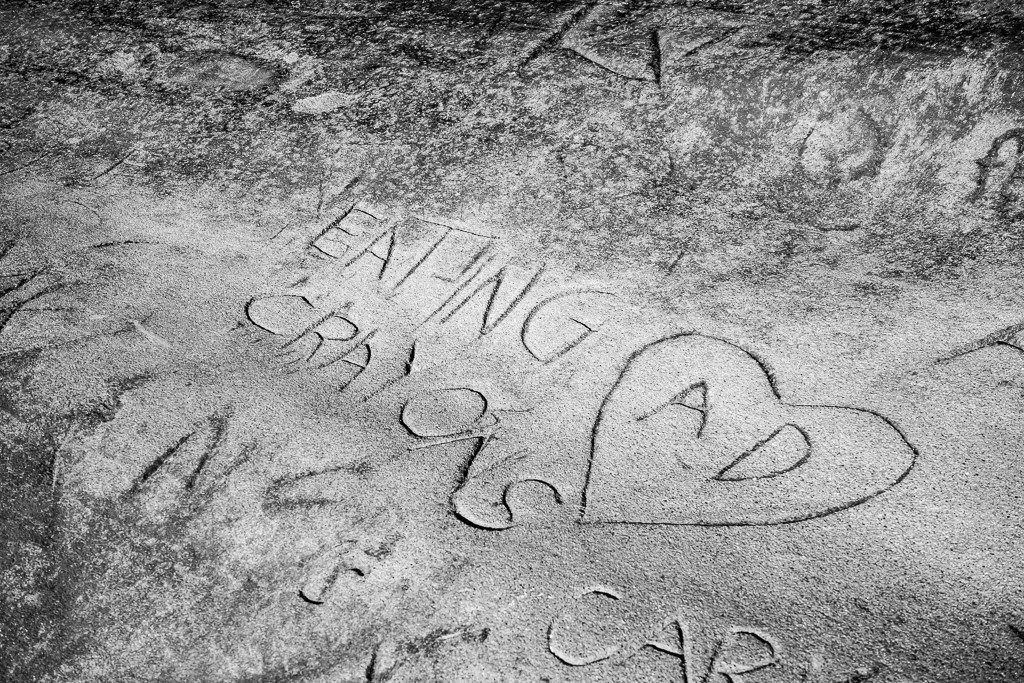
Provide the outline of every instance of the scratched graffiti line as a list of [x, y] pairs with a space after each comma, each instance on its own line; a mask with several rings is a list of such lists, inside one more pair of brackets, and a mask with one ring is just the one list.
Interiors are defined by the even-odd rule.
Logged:
[[[783, 402], [765, 362], [738, 346], [709, 335], [686, 333], [652, 342], [633, 352], [592, 420], [589, 455], [566, 466], [583, 474], [579, 503], [564, 495], [563, 484], [541, 476], [516, 473], [532, 448], [504, 450], [501, 421], [469, 376], [462, 387], [431, 389], [423, 396], [471, 397], [479, 406], [461, 408], [469, 417], [463, 425], [424, 426], [417, 423], [417, 402], [406, 401], [398, 421], [416, 441], [410, 451], [465, 442], [468, 449], [452, 499], [454, 516], [479, 529], [500, 530], [515, 525], [514, 501], [518, 485], [535, 484], [550, 490], [555, 504], [579, 509], [579, 523], [717, 526], [758, 526], [801, 522], [827, 516], [868, 502], [902, 482], [913, 468], [919, 453], [890, 419], [868, 409]], [[545, 290], [545, 265], [513, 272], [490, 252], [494, 236], [436, 219], [411, 218], [430, 238], [411, 242], [402, 238], [402, 222], [353, 203], [313, 238], [308, 247], [338, 265], [344, 277], [370, 289], [369, 295], [394, 300], [411, 292], [419, 297], [419, 317], [404, 321], [407, 338], [388, 336], [385, 320], [357, 320], [355, 300], [330, 305], [331, 296], [276, 294], [254, 297], [244, 307], [250, 326], [278, 340], [278, 354], [288, 371], [338, 372], [337, 389], [344, 391], [359, 378], [364, 400], [452, 361], [451, 344], [446, 359], [421, 362], [418, 341], [427, 328], [445, 340], [453, 338], [446, 326], [457, 321], [473, 338], [463, 343], [469, 359], [474, 342], [516, 322], [519, 346], [536, 370], [576, 352], [601, 330], [601, 321], [586, 314], [617, 296], [603, 288]], [[435, 267], [449, 248], [458, 257], [456, 277], [442, 277]], [[422, 297], [425, 281], [442, 282], [445, 286], [428, 305]], [[495, 491], [487, 503], [474, 488], [483, 481]], [[388, 363], [373, 362], [391, 351]], [[489, 451], [496, 443], [503, 449], [492, 456]], [[457, 249], [458, 238], [473, 240]]]
[[[409, 321], [414, 335], [447, 329], [448, 324], [466, 325], [475, 339], [482, 339], [510, 321], [545, 279], [545, 266], [525, 270], [497, 261], [494, 254], [487, 254], [495, 237], [464, 227], [420, 217], [413, 219], [436, 230], [425, 249], [417, 251], [416, 245], [399, 245], [398, 221], [388, 220], [353, 205], [317, 233], [307, 246], [339, 264], [343, 274], [362, 263], [369, 267], [352, 276], [371, 287], [368, 298], [382, 296], [385, 302], [401, 301], [404, 285], [415, 282], [419, 286], [406, 288], [422, 298], [424, 280], [444, 283], [431, 305], [418, 301], [420, 314]], [[350, 311], [353, 302], [333, 308], [319, 302], [327, 297], [302, 294], [273, 294], [254, 297], [245, 306], [246, 319], [253, 327], [282, 339], [279, 349], [293, 372], [305, 366], [320, 370], [337, 363], [349, 364], [360, 375], [369, 365], [378, 341], [369, 341], [381, 328], [373, 327], [347, 349], [338, 349], [336, 342], [350, 339], [353, 330], [363, 329]], [[578, 330], [553, 348], [544, 339], [545, 315], [584, 296], [613, 297], [612, 292], [576, 289], [551, 295], [531, 305], [518, 333], [525, 349], [536, 359], [548, 363], [566, 356], [599, 330], [600, 322], [582, 314], [568, 319]], [[445, 244], [451, 246], [454, 234], [486, 242], [479, 248], [456, 250], [456, 255], [465, 257], [465, 262], [456, 264], [457, 272], [451, 277], [424, 266], [443, 257]], [[365, 398], [401, 381], [413, 371], [407, 367], [405, 371], [387, 379]], [[414, 358], [417, 338], [413, 335], [403, 356]], [[360, 346], [362, 358], [355, 360], [347, 356]], [[402, 253], [406, 254], [404, 270], [395, 266]], [[466, 350], [473, 346], [473, 339], [464, 342]], [[355, 380], [352, 375], [342, 388]]]
[[[307, 242], [314, 255], [339, 264], [342, 270], [354, 270], [363, 266], [370, 272], [376, 268], [374, 278], [394, 295], [416, 274], [445, 255], [464, 251], [465, 262], [456, 268], [458, 272], [446, 281], [456, 283], [479, 264], [493, 247], [495, 236], [484, 234], [469, 227], [418, 216], [414, 216], [405, 221], [383, 217], [357, 204], [350, 205]], [[440, 233], [421, 250], [418, 243], [404, 243], [399, 229], [410, 224]], [[400, 261], [405, 271], [398, 274]]]
[[[749, 626], [732, 626], [721, 637], [714, 637], [710, 657], [704, 666], [702, 675], [697, 676], [697, 659], [693, 654], [694, 630], [692, 620], [679, 615], [673, 615], [655, 622], [654, 628], [642, 627], [624, 634], [613, 642], [597, 644], [587, 648], [573, 644], [572, 635], [585, 636], [585, 631], [573, 633], [574, 607], [564, 611], [552, 618], [547, 627], [546, 639], [549, 653], [564, 665], [581, 668], [608, 663], [621, 665], [646, 649], [678, 659], [683, 682], [698, 683], [721, 677], [730, 682], [738, 681], [739, 677], [772, 668], [785, 668], [780, 646], [775, 638], [760, 628]], [[578, 604], [591, 598], [598, 601], [601, 606], [610, 607], [629, 601], [623, 591], [607, 586], [592, 586], [577, 594], [574, 602]]]
[[[405, 222], [381, 217], [379, 213], [352, 204], [312, 237], [306, 246], [317, 256], [336, 263], [347, 283], [361, 282], [371, 290], [349, 293], [358, 300], [380, 298], [382, 305], [400, 304], [408, 293], [420, 298], [413, 332], [422, 333], [451, 324], [476, 325], [474, 333], [478, 340], [492, 333], [517, 311], [544, 275], [544, 267], [525, 271], [526, 282], [518, 282], [523, 273], [489, 253], [496, 238], [469, 227], [424, 217], [414, 217]], [[246, 305], [246, 320], [258, 330], [283, 338], [279, 348], [292, 372], [307, 366], [321, 370], [336, 363], [349, 364], [356, 371], [341, 387], [346, 388], [370, 363], [378, 344], [369, 342], [380, 327], [371, 328], [349, 348], [339, 350], [336, 342], [346, 340], [351, 330], [363, 329], [350, 311], [352, 303], [336, 306], [320, 303], [333, 295], [275, 294], [254, 297]], [[427, 242], [404, 242], [400, 227], [410, 222], [433, 233]], [[422, 302], [424, 284], [440, 283], [441, 289], [428, 307]], [[402, 380], [411, 370], [385, 380], [372, 394]], [[413, 358], [417, 340], [412, 338], [405, 356]], [[462, 259], [451, 276], [451, 258]], [[297, 286], [310, 280], [308, 274], [292, 285]], [[362, 359], [349, 357], [358, 346]], [[339, 325], [350, 331], [339, 335]], [[470, 322], [479, 312], [479, 323]]]
[[[362, 207], [357, 202], [349, 205], [308, 241], [307, 247], [315, 254], [337, 264], [346, 282], [360, 281], [371, 289], [348, 294], [369, 299], [383, 295], [382, 304], [402, 301], [411, 290], [418, 298], [419, 314], [412, 310], [414, 336], [446, 328], [449, 324], [467, 326], [477, 339], [482, 339], [508, 323], [525, 304], [532, 293], [544, 286], [545, 267], [521, 268], [499, 260], [492, 250], [497, 237], [449, 220], [415, 216], [404, 222], [384, 217], [382, 212]], [[554, 293], [546, 300], [533, 304], [520, 332], [522, 344], [535, 359], [551, 363], [569, 354], [599, 330], [600, 322], [582, 314], [568, 320], [578, 331], [553, 347], [542, 339], [537, 318], [581, 296], [615, 296], [597, 289]], [[261, 321], [252, 315], [255, 303], [269, 297], [254, 297], [246, 306], [247, 319], [256, 327], [272, 334], [291, 335], [282, 346], [282, 351], [301, 342], [303, 330], [274, 330], [273, 321]], [[403, 243], [399, 226], [410, 221], [435, 231], [428, 241]], [[442, 283], [443, 287], [429, 306], [423, 304], [424, 284]], [[319, 346], [316, 342], [305, 358], [289, 357], [292, 369], [313, 361]], [[387, 378], [364, 398], [402, 381], [411, 371]], [[310, 309], [317, 307], [306, 294], [293, 295]], [[408, 357], [413, 354], [417, 338], [406, 340]], [[354, 317], [335, 308], [334, 315], [345, 317], [355, 326]], [[318, 329], [305, 330], [305, 338], [317, 340]], [[378, 344], [367, 344], [365, 353], [372, 355]], [[294, 283], [292, 287], [309, 282], [308, 274]], [[333, 311], [324, 309], [321, 314], [329, 318]], [[463, 238], [470, 242], [459, 245], [456, 238]], [[473, 340], [465, 342], [465, 349], [473, 347]]]
[[[55, 275], [46, 267], [16, 267], [0, 274], [0, 333], [6, 330], [14, 318], [21, 313], [33, 311], [58, 311], [63, 309], [30, 305], [48, 296], [62, 291], [68, 288], [68, 284], [61, 280], [53, 281]], [[9, 240], [0, 245], [0, 269], [4, 269], [8, 262], [13, 260], [12, 252], [18, 243], [14, 240]]]
[[[555, 505], [579, 509], [577, 523], [712, 526], [766, 526], [801, 522], [828, 516], [871, 501], [905, 480], [917, 462], [918, 452], [896, 425], [873, 410], [830, 405], [808, 405], [783, 401], [765, 364], [740, 347], [707, 335], [687, 333], [649, 344], [635, 352], [599, 408], [592, 429], [590, 459], [565, 460], [561, 469], [576, 468], [585, 475], [579, 504], [564, 495], [565, 474], [557, 483], [518, 465], [535, 459], [538, 444], [507, 442], [500, 417], [489, 413], [487, 396], [474, 388], [423, 389], [406, 402], [399, 418], [410, 435], [420, 440], [411, 450], [465, 442], [468, 447], [452, 497], [454, 515], [468, 525], [484, 530], [504, 530], [516, 525], [515, 495], [519, 486], [533, 484], [551, 491]], [[474, 400], [456, 408], [453, 398], [460, 393]], [[447, 404], [428, 407], [445, 395]], [[558, 419], [548, 413], [530, 419]]]
[[[724, 679], [727, 683], [742, 683], [745, 676], [770, 671], [776, 672], [774, 676], [762, 680], [798, 680], [808, 683], [866, 683], [882, 674], [887, 667], [878, 661], [837, 678], [824, 673], [824, 659], [818, 654], [812, 654], [806, 664], [790, 656], [784, 658], [782, 648], [777, 638], [762, 628], [751, 625], [734, 625], [716, 633], [714, 628], [701, 628], [697, 620], [678, 612], [659, 619], [645, 619], [637, 626], [622, 630], [612, 639], [603, 641], [594, 624], [582, 619], [581, 605], [590, 602], [589, 616], [600, 621], [602, 616], [618, 624], [627, 624], [616, 608], [627, 606], [631, 601], [626, 592], [611, 586], [595, 585], [574, 594], [570, 607], [553, 616], [547, 624], [545, 638], [549, 654], [564, 666], [583, 669], [611, 666], [620, 667], [642, 653], [651, 652], [677, 659], [682, 683], [707, 683]], [[696, 644], [704, 638], [711, 641], [702, 660], [694, 654]], [[1012, 633], [1024, 640], [1024, 630], [1010, 625]]]
[[[827, 516], [865, 503], [904, 481], [915, 465], [919, 453], [894, 423], [874, 411], [839, 406], [784, 403], [765, 362], [734, 344], [708, 335], [685, 333], [650, 343], [632, 354], [599, 409], [594, 424], [583, 492], [582, 520], [588, 523], [695, 525], [700, 526], [761, 526], [800, 522]], [[655, 420], [665, 406], [678, 405], [683, 409]], [[686, 402], [697, 387], [702, 388], [700, 403]], [[760, 467], [749, 467], [757, 458], [764, 461]], [[844, 471], [843, 480], [836, 479], [835, 471]], [[635, 444], [647, 447], [639, 453]]]
[[[972, 202], [979, 202], [990, 193], [994, 193], [997, 203], [1004, 204], [1012, 200], [1010, 189], [1016, 183], [1024, 179], [1024, 168], [1021, 163], [1024, 138], [1024, 128], [1014, 128], [1004, 132], [994, 139], [984, 156], [976, 160], [978, 171], [975, 187], [969, 197]], [[1001, 160], [1000, 155], [1004, 148], [1011, 143], [1016, 147], [1011, 161]], [[1005, 168], [1009, 168], [1002, 179], [994, 177]], [[994, 190], [992, 184], [996, 185]]]
[[1024, 321], [1003, 328], [981, 338], [968, 343], [954, 349], [936, 360], [934, 364], [945, 364], [971, 353], [987, 348], [1001, 346], [1009, 348], [1024, 354], [1024, 342], [1022, 338], [1024, 331]]
[[152, 495], [155, 489], [173, 490], [173, 505], [194, 508], [209, 503], [213, 495], [226, 487], [231, 476], [250, 463], [258, 448], [257, 442], [253, 441], [241, 444], [230, 454], [228, 444], [228, 433], [233, 415], [232, 407], [226, 406], [208, 416], [205, 421], [179, 437], [164, 450], [147, 463], [121, 495], [122, 501], [139, 502]]

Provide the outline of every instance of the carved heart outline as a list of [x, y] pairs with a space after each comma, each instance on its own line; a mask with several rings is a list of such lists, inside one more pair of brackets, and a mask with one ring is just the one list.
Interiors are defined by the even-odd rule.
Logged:
[[[583, 488], [580, 522], [655, 525], [725, 526], [767, 526], [792, 523], [823, 517], [860, 505], [901, 483], [915, 466], [919, 453], [898, 427], [886, 417], [872, 410], [842, 406], [788, 403], [783, 401], [769, 366], [755, 355], [727, 340], [693, 331], [661, 338], [633, 352], [600, 406], [592, 428], [591, 445]], [[722, 442], [746, 438], [748, 445], [724, 454], [726, 469], [738, 463], [750, 448], [763, 442], [766, 434], [788, 423], [810, 436], [811, 455], [777, 475], [740, 480], [719, 480], [681, 492], [670, 488], [673, 479], [678, 482], [686, 478], [682, 469], [654, 476], [640, 467], [640, 476], [622, 476], [644, 454], [608, 445], [606, 430], [622, 427], [615, 436], [643, 436], [643, 427], [636, 427], [664, 397], [704, 381], [714, 394], [730, 389], [741, 410], [732, 416], [742, 424], [734, 430], [712, 412], [704, 415], [694, 442], [712, 435]], [[685, 370], [669, 381], [651, 375], [651, 357], [674, 369], [703, 364], [702, 373], [687, 375]], [[826, 495], [819, 483], [805, 478], [806, 468], [813, 466], [810, 472], [841, 486], [839, 495]], [[777, 498], [778, 490], [803, 486], [812, 500]], [[690, 496], [704, 496], [709, 507], [716, 503], [718, 510], [701, 509], [701, 501], [684, 510], [672, 505], [688, 501]], [[721, 461], [708, 469], [707, 481], [724, 471]], [[638, 400], [627, 391], [642, 386], [649, 396]], [[872, 447], [871, 440], [884, 443], [883, 458]], [[839, 475], [831, 476], [828, 460], [838, 464]], [[801, 425], [797, 416], [811, 418], [815, 426]], [[752, 438], [759, 423], [770, 425]], [[862, 439], [856, 432], [858, 426], [870, 433]], [[669, 393], [661, 396], [657, 390], [659, 381]], [[712, 396], [710, 411], [714, 411], [718, 397]], [[722, 498], [734, 497], [729, 505], [722, 505]]]

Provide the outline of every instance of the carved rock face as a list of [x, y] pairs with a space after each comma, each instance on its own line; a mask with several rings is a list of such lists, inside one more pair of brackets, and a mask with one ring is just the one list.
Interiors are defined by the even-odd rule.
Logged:
[[236, 55], [211, 53], [207, 54], [201, 53], [186, 56], [171, 67], [167, 77], [168, 82], [184, 85], [197, 90], [217, 90], [242, 91], [260, 88], [272, 82], [275, 74], [272, 70], [251, 60]]
[[[1024, 682], [1024, 524], [1020, 524], [1024, 431], [1024, 73], [1024, 2], [522, 0], [518, 2], [122, 0], [114, 2], [0, 2], [0, 673], [1, 681], [249, 680], [254, 681], [679, 681], [715, 683]], [[779, 383], [748, 349], [779, 363]]]
[[819, 182], [830, 184], [852, 181], [876, 174], [884, 153], [879, 125], [866, 113], [859, 108], [837, 114], [829, 119], [816, 123], [803, 144], [801, 159], [804, 170]]
[[657, 341], [634, 354], [602, 405], [595, 426], [583, 521], [588, 522], [699, 525], [771, 525], [820, 517], [854, 506], [883, 492], [905, 477], [914, 463], [915, 450], [886, 419], [870, 411], [843, 407], [788, 404], [781, 400], [764, 365], [741, 348], [712, 337], [688, 334]]

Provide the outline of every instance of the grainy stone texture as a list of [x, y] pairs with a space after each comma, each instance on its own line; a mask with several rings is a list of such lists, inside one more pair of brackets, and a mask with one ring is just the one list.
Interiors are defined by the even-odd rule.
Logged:
[[1024, 65], [1019, 47], [1024, 7], [996, 0], [952, 2], [346, 2], [5, 2], [0, 14], [0, 679], [16, 681], [682, 680], [686, 683], [1024, 681], [1021, 490], [1024, 473]]

